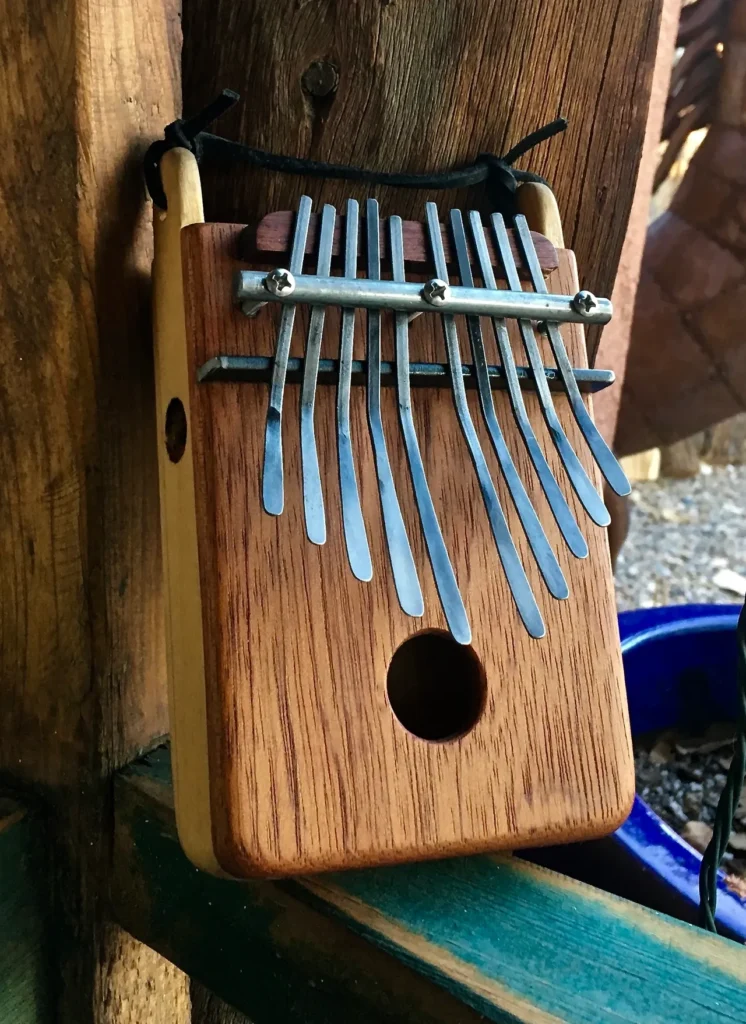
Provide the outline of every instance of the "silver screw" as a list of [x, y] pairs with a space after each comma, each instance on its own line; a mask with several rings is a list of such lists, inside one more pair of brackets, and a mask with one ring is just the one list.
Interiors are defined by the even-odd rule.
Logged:
[[577, 313], [582, 316], [589, 316], [598, 303], [595, 296], [589, 290], [580, 290], [571, 301], [572, 306]]
[[434, 278], [424, 284], [421, 294], [424, 300], [431, 304], [436, 306], [441, 305], [450, 298], [450, 289], [448, 284], [444, 281], [440, 279]]
[[295, 279], [291, 272], [282, 268], [277, 268], [268, 273], [264, 280], [263, 285], [267, 291], [276, 296], [288, 296], [295, 290], [296, 284]]

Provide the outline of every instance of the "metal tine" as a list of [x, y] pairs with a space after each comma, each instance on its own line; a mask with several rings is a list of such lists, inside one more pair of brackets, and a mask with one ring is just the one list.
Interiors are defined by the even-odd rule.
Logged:
[[[377, 473], [381, 505], [388, 548], [398, 599], [403, 610], [409, 615], [420, 616], [424, 613], [424, 602], [405, 526], [397, 497], [387, 451], [381, 411], [381, 310], [367, 310], [367, 408], [370, 433]], [[378, 202], [368, 198], [366, 206], [367, 234], [367, 269], [369, 280], [380, 280], [380, 225]]]
[[[409, 317], [407, 313], [397, 312], [395, 318], [397, 388], [399, 420], [424, 537], [440, 599], [451, 634], [460, 644], [470, 644], [471, 632], [466, 611], [440, 528], [428, 485], [413, 418], [409, 374]], [[402, 220], [398, 215], [389, 218], [390, 246], [393, 280], [403, 282], [405, 275]]]
[[[313, 306], [311, 310], [305, 351], [303, 376], [300, 400], [300, 438], [304, 510], [307, 536], [311, 542], [322, 546], [326, 540], [326, 529], [323, 494], [314, 426], [314, 414], [318, 372], [326, 310], [326, 306]], [[336, 211], [334, 207], [327, 204], [322, 210], [317, 263], [317, 275], [325, 277], [330, 275]]]
[[[504, 318], [492, 318], [492, 324], [506, 380], [513, 413], [542, 487], [558, 526], [570, 550], [576, 557], [585, 558], [588, 554], [587, 544], [577, 524], [564, 495], [549, 466], [533, 430], [526, 408], [510, 340]], [[473, 210], [469, 214], [470, 225], [484, 285], [489, 289], [497, 288], [480, 213]]]
[[[596, 427], [582, 399], [559, 327], [556, 322], [547, 321], [547, 330], [550, 344], [568, 396], [573, 414], [600, 469], [611, 488], [620, 496], [630, 493], [631, 486], [622, 468]], [[534, 288], [537, 293], [548, 293], [539, 263], [537, 254], [525, 216], [516, 214], [514, 222], [524, 257], [528, 266]]]
[[[595, 489], [567, 438], [557, 415], [546, 379], [541, 353], [537, 343], [532, 324], [529, 320], [519, 319], [518, 323], [523, 343], [534, 379], [541, 409], [568, 476], [581, 502], [592, 520], [599, 526], [609, 525], [610, 517], [602, 499]], [[502, 215], [498, 213], [492, 215], [492, 222], [509, 289], [521, 291], [521, 284]]]
[[[362, 581], [369, 581], [373, 574], [372, 564], [359, 496], [352, 446], [350, 419], [350, 397], [354, 342], [355, 308], [343, 308], [341, 315], [339, 374], [337, 394], [337, 428], [338, 462], [344, 533], [349, 563], [355, 577]], [[344, 274], [346, 278], [355, 279], [357, 272], [359, 223], [359, 205], [355, 199], [347, 201]]]
[[[480, 318], [476, 316], [466, 316], [467, 326], [481, 409], [493, 448], [520, 520], [539, 568], [549, 591], [555, 598], [564, 599], [569, 596], [569, 589], [561, 569], [515, 467], [497, 418], [488, 371]], [[463, 286], [474, 288], [474, 281], [461, 210], [453, 209], [450, 215], [451, 227], [459, 268], [459, 277]]]
[[[262, 491], [264, 509], [268, 514], [281, 515], [284, 505], [283, 453], [282, 444], [282, 409], [286, 376], [296, 309], [295, 304], [282, 307], [274, 360], [265, 433]], [[294, 276], [302, 272], [312, 204], [310, 197], [302, 196], [299, 204], [291, 252], [290, 271]]]
[[[454, 314], [441, 314], [441, 318], [451, 377], [455, 409], [476, 471], [495, 542], [517, 608], [527, 630], [532, 637], [539, 638], [545, 635], [544, 623], [516, 549], [470, 415], [461, 367], [461, 358]], [[448, 283], [447, 267], [444, 253], [437, 205], [429, 201], [426, 205], [426, 215], [431, 249], [434, 260], [436, 278]]]

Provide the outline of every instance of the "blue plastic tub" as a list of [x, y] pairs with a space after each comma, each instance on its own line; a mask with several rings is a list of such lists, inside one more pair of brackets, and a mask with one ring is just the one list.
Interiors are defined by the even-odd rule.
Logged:
[[[735, 632], [740, 606], [690, 605], [624, 612], [619, 617], [619, 623], [633, 736], [681, 724], [683, 715], [700, 720], [734, 720], [737, 716], [736, 681], [737, 655]], [[638, 796], [628, 819], [611, 839], [644, 873], [658, 877], [659, 888], [668, 889], [668, 900], [684, 909], [683, 917], [694, 918], [699, 901], [698, 878], [701, 857]], [[717, 919], [722, 930], [746, 942], [746, 902], [726, 887], [720, 877]]]
[[[686, 723], [686, 716], [696, 717], [698, 726], [710, 720], [735, 720], [737, 651], [735, 632], [740, 606], [686, 605], [621, 613], [619, 620], [632, 731], [635, 735]], [[690, 922], [698, 921], [700, 856], [640, 798], [636, 797], [628, 820], [608, 838], [569, 845], [525, 851], [521, 856], [632, 900]], [[717, 912], [718, 930], [735, 939], [746, 942], [746, 902], [726, 887], [721, 874]]]

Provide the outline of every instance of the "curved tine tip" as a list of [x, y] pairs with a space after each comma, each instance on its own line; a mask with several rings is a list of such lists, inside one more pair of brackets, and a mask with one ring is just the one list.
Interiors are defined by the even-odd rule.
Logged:
[[530, 636], [534, 639], [543, 639], [546, 635], [546, 628], [542, 618], [539, 614], [538, 621], [528, 624], [530, 623], [525, 623], [526, 628]]
[[326, 543], [326, 533], [325, 528], [317, 530], [315, 526], [307, 524], [307, 537], [310, 542], [317, 546], [324, 546]]
[[404, 612], [411, 617], [416, 618], [421, 618], [424, 614], [424, 601], [418, 585], [418, 592], [407, 594], [399, 593], [397, 587], [397, 592], [400, 605]]
[[366, 563], [361, 558], [360, 565], [356, 562], [351, 564], [353, 575], [361, 582], [366, 583], [371, 581], [373, 577], [373, 568], [369, 557]]
[[470, 645], [472, 640], [472, 634], [468, 622], [463, 627], [457, 626], [450, 629], [451, 634], [456, 641], [461, 645], [466, 646]]

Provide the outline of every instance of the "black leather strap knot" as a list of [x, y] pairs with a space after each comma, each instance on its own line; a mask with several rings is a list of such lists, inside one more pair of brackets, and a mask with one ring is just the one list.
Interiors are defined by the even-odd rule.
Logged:
[[518, 183], [531, 181], [549, 184], [539, 175], [512, 167], [515, 161], [539, 143], [565, 130], [568, 121], [558, 118], [527, 136], [502, 157], [487, 153], [480, 154], [474, 162], [463, 167], [441, 172], [407, 173], [375, 171], [350, 165], [342, 165], [270, 153], [208, 133], [205, 129], [239, 100], [239, 95], [230, 90], [226, 90], [193, 118], [175, 120], [164, 129], [164, 139], [153, 143], [147, 151], [144, 162], [146, 184], [153, 203], [165, 210], [167, 203], [160, 176], [160, 161], [164, 153], [175, 147], [187, 148], [201, 162], [227, 166], [238, 162], [258, 168], [297, 175], [364, 182], [398, 187], [440, 190], [464, 188], [486, 181], [492, 205], [510, 217], [514, 211], [514, 198]]

